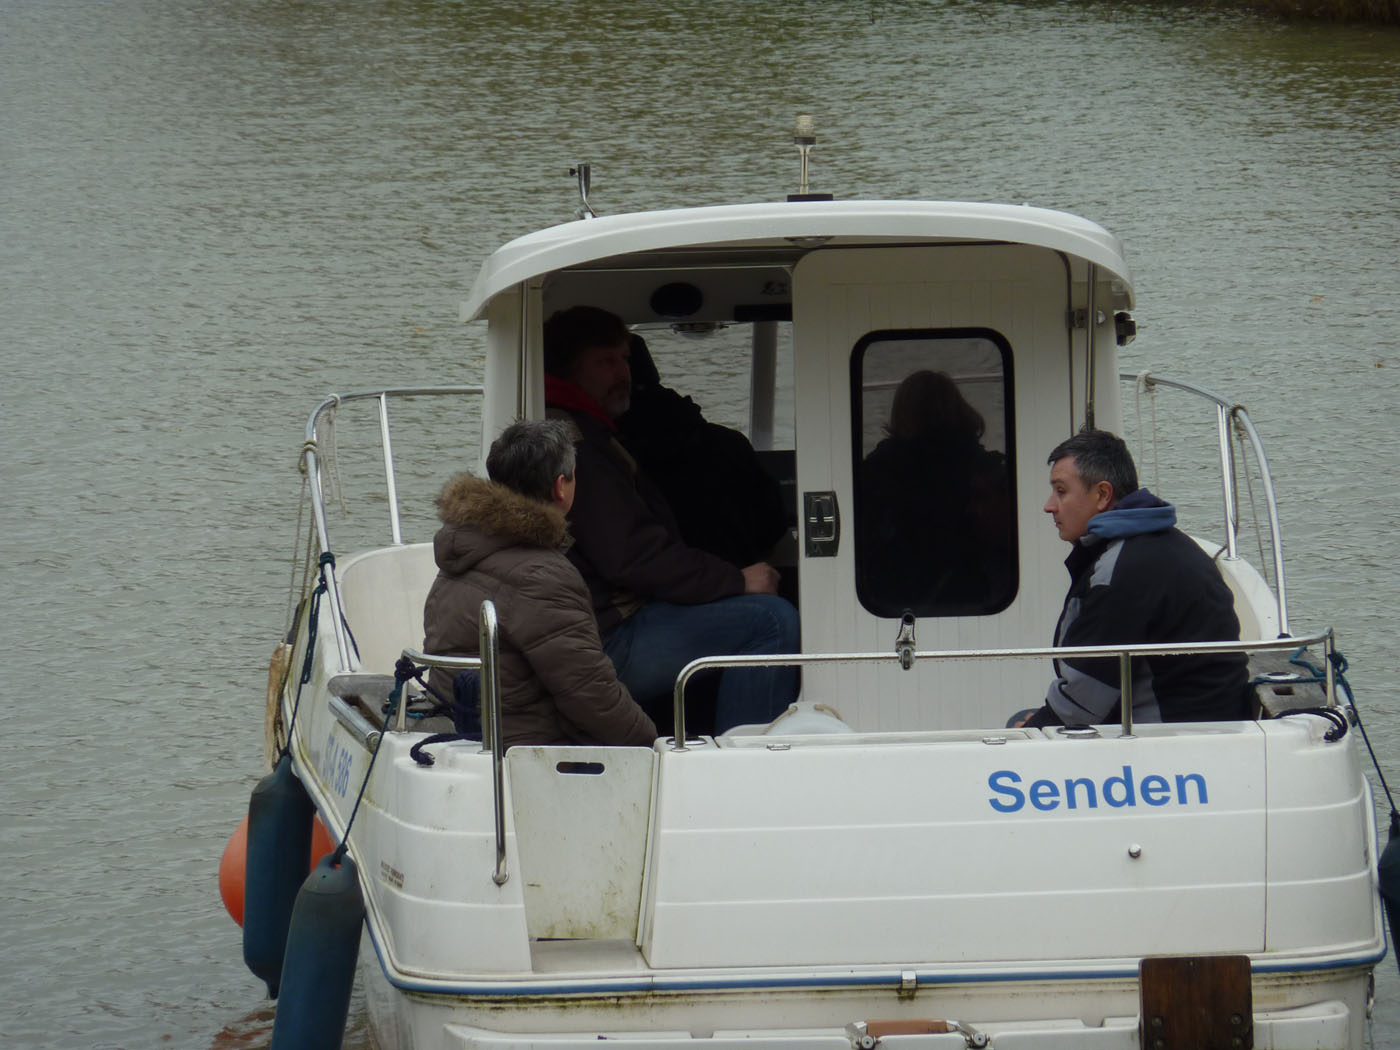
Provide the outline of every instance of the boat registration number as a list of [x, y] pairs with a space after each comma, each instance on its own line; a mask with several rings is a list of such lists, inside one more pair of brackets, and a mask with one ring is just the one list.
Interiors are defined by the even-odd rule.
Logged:
[[352, 753], [337, 740], [333, 731], [328, 736], [323, 755], [323, 763], [322, 774], [325, 780], [340, 797], [345, 798], [348, 791], [352, 761]]

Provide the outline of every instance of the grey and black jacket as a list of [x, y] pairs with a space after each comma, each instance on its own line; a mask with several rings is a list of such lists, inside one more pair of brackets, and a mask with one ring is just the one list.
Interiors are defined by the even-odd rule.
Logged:
[[[1094, 516], [1065, 562], [1072, 580], [1055, 633], [1056, 646], [1091, 646], [1115, 644], [1238, 640], [1240, 629], [1231, 594], [1214, 562], [1192, 539], [1175, 527], [1176, 509], [1142, 488], [1122, 499], [1112, 510]], [[1134, 658], [1132, 665], [1134, 720], [1140, 722], [1220, 721], [1249, 718], [1247, 658], [1241, 653]], [[1056, 675], [1047, 692], [1046, 705], [1032, 720], [1032, 724], [1114, 723], [1121, 718], [1120, 675], [1117, 659], [1056, 660]]]

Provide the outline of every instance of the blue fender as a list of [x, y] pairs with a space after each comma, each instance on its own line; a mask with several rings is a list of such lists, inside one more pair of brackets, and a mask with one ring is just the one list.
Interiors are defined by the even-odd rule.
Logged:
[[1397, 964], [1400, 964], [1400, 948], [1395, 947], [1400, 936], [1400, 815], [1392, 810], [1387, 844], [1383, 850], [1378, 862], [1379, 891], [1384, 904], [1390, 930], [1392, 950], [1396, 953]]
[[274, 1022], [270, 1050], [340, 1050], [349, 1008], [365, 910], [354, 861], [336, 851], [320, 860], [297, 895], [282, 970], [282, 988]]
[[298, 890], [307, 878], [314, 807], [303, 785], [292, 771], [290, 755], [284, 754], [274, 769], [253, 790], [249, 806], [245, 873], [243, 939], [244, 961], [252, 972], [267, 983], [269, 997], [277, 999], [290, 921]]

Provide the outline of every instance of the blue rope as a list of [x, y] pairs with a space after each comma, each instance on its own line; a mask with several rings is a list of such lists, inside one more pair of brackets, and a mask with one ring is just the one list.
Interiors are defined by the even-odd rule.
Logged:
[[348, 842], [351, 830], [365, 793], [378, 755], [402, 697], [404, 684], [412, 677], [413, 665], [405, 660], [401, 660], [396, 668], [395, 677], [395, 686], [387, 698], [384, 725], [378, 737], [360, 789], [345, 828], [341, 841], [334, 852], [333, 863], [338, 864], [348, 851]]
[[[1393, 826], [1398, 818], [1395, 802], [1361, 717], [1354, 693], [1344, 674], [1349, 665], [1344, 655], [1335, 649], [1328, 657], [1337, 683], [1345, 693], [1358, 729], [1367, 748], [1389, 806]], [[1308, 669], [1314, 677], [1306, 680], [1316, 682], [1325, 682], [1326, 677], [1324, 669], [1303, 658], [1304, 648], [1298, 648], [1290, 658], [1288, 663]]]
[[279, 759], [288, 755], [304, 687], [310, 680], [312, 675], [314, 654], [319, 621], [320, 599], [327, 591], [326, 572], [327, 566], [334, 568], [335, 560], [333, 553], [325, 551], [319, 559], [320, 571], [320, 580], [310, 596], [307, 618], [307, 638], [302, 671], [299, 677], [292, 715], [288, 723], [284, 743], [279, 750]]
[[[401, 656], [396, 663], [396, 677], [401, 675], [404, 683], [411, 679], [421, 685], [431, 701], [431, 708], [414, 711], [411, 707], [407, 712], [408, 719], [419, 720], [437, 715], [451, 713], [450, 701], [434, 688], [424, 676], [428, 668], [415, 666], [408, 658]], [[387, 712], [388, 699], [383, 706]]]

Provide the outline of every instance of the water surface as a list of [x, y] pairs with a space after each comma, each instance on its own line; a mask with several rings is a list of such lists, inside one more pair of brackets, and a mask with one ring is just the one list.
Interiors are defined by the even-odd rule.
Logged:
[[[0, 326], [4, 358], [3, 646], [14, 729], [0, 740], [0, 849], [10, 876], [0, 915], [0, 1043], [11, 1048], [265, 1047], [272, 1016], [216, 895], [216, 861], [260, 771], [265, 663], [284, 621], [299, 483], [295, 458], [307, 412], [330, 389], [480, 378], [481, 332], [455, 320], [476, 264], [502, 240], [572, 215], [571, 163], [591, 161], [600, 211], [777, 198], [797, 187], [792, 114], [816, 114], [813, 187], [845, 197], [969, 198], [1063, 207], [1102, 222], [1125, 240], [1138, 284], [1140, 333], [1123, 365], [1192, 375], [1248, 404], [1270, 447], [1289, 543], [1295, 629], [1336, 625], [1374, 741], [1393, 763], [1400, 737], [1394, 609], [1400, 596], [1400, 463], [1392, 414], [1400, 368], [1399, 284], [1400, 34], [1392, 30], [1287, 25], [1151, 5], [810, 0], [761, 8], [690, 0], [539, 4], [274, 0], [12, 0], [0, 7]], [[1382, 963], [1376, 1045], [1400, 1049], [1400, 980]], [[368, 1045], [358, 1005], [348, 1043]]]

